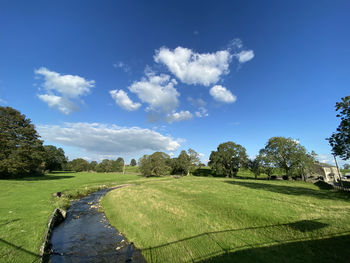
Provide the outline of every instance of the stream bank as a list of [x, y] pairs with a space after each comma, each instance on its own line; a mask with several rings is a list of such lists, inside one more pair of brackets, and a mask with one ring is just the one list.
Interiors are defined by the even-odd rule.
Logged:
[[98, 211], [100, 200], [107, 192], [124, 186], [118, 186], [118, 187], [100, 190], [72, 203], [71, 207], [67, 211], [65, 220], [53, 229], [50, 242], [51, 248], [49, 261], [53, 263], [68, 262], [89, 262], [93, 263], [102, 262], [146, 262], [139, 250], [134, 247], [133, 243], [129, 243], [123, 235], [110, 225], [104, 213]]

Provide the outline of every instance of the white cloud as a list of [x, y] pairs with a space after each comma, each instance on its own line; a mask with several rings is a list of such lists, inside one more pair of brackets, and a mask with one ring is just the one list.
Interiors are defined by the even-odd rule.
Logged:
[[152, 130], [139, 128], [140, 127], [119, 127], [115, 125], [107, 125], [99, 123], [66, 123], [62, 126], [56, 125], [41, 125], [37, 126], [38, 133], [46, 141], [54, 142], [69, 146], [81, 148], [88, 153], [103, 155], [118, 155], [128, 153], [138, 153], [144, 151], [175, 151], [180, 145], [178, 140], [174, 140], [172, 137], [163, 135]]
[[213, 96], [214, 99], [220, 102], [228, 103], [232, 103], [236, 101], [236, 96], [235, 96], [228, 90], [224, 87], [220, 85], [214, 85], [210, 90], [210, 95]]
[[89, 81], [79, 76], [67, 75], [62, 75], [56, 72], [48, 70], [44, 67], [34, 71], [36, 75], [40, 75], [44, 77], [44, 82], [42, 86], [47, 93], [38, 95], [39, 99], [40, 99], [48, 104], [48, 106], [56, 109], [65, 114], [70, 114], [70, 113], [78, 110], [79, 108], [71, 99], [79, 99], [80, 97], [89, 93], [91, 88], [95, 86], [95, 81]]
[[109, 92], [111, 96], [120, 107], [126, 110], [130, 111], [134, 111], [138, 109], [141, 105], [140, 103], [135, 103], [128, 97], [127, 93], [122, 90], [111, 90]]
[[188, 97], [187, 99], [190, 104], [196, 107], [205, 107], [207, 104], [204, 100], [200, 98], [196, 99], [192, 98], [193, 97]]
[[113, 64], [113, 67], [116, 68], [122, 69], [123, 71], [127, 73], [128, 72], [130, 71], [130, 67], [121, 61], [120, 61], [117, 63]]
[[203, 107], [199, 107], [199, 111], [196, 111], [195, 114], [197, 117], [207, 117], [210, 115], [207, 113], [207, 109]]
[[175, 122], [186, 120], [189, 120], [193, 118], [193, 115], [188, 111], [182, 111], [178, 112], [174, 112], [170, 114], [167, 114], [166, 120], [170, 123]]
[[74, 103], [67, 99], [59, 96], [47, 94], [41, 94], [43, 95], [38, 95], [39, 99], [40, 99], [45, 102], [50, 106], [48, 107], [54, 108], [65, 114], [70, 114], [70, 113], [78, 110], [79, 109]]
[[196, 53], [190, 49], [181, 47], [178, 47], [173, 50], [169, 50], [167, 47], [163, 47], [156, 51], [154, 58], [155, 62], [165, 64], [172, 74], [173, 74], [184, 83], [189, 84], [200, 84], [206, 86], [218, 82], [222, 74], [229, 74], [229, 66], [232, 56], [228, 50], [223, 50], [212, 53]]
[[130, 86], [128, 88], [131, 92], [135, 93], [142, 102], [149, 104], [148, 110], [156, 111], [161, 112], [167, 113], [171, 112], [177, 108], [178, 102], [178, 96], [180, 95], [174, 87], [177, 83], [175, 79], [170, 79], [169, 75], [162, 74], [160, 75], [156, 75], [152, 72], [146, 73], [147, 77], [142, 79], [141, 81], [135, 82]]
[[48, 91], [54, 91], [60, 93], [62, 96], [70, 98], [76, 98], [82, 95], [85, 95], [89, 93], [91, 88], [95, 86], [95, 81], [93, 80], [89, 81], [79, 76], [69, 75], [62, 75], [56, 72], [48, 70], [44, 67], [39, 68], [41, 69], [35, 70], [35, 74], [44, 76], [45, 81], [43, 87]]
[[244, 50], [240, 52], [235, 55], [238, 59], [238, 60], [240, 63], [244, 63], [249, 61], [254, 58], [254, 54], [253, 50]]

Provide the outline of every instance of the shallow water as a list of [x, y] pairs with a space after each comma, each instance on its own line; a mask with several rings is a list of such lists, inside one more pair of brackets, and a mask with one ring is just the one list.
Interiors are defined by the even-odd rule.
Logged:
[[61, 224], [54, 228], [51, 239], [52, 248], [51, 249], [50, 262], [89, 262], [93, 263], [102, 262], [146, 262], [142, 256], [140, 251], [135, 248], [132, 243], [128, 243], [125, 239], [116, 229], [111, 226], [103, 213], [98, 211], [99, 201], [106, 193], [113, 189], [105, 189], [94, 193], [77, 201], [68, 209], [66, 219]]

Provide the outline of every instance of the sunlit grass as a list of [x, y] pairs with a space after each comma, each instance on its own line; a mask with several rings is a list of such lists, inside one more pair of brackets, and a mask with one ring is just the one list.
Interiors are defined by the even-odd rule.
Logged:
[[38, 258], [39, 249], [43, 241], [43, 237], [47, 226], [48, 220], [55, 207], [60, 206], [67, 206], [67, 198], [54, 198], [51, 193], [60, 192], [64, 192], [66, 197], [79, 197], [104, 185], [111, 186], [141, 179], [135, 174], [129, 174], [123, 175], [119, 174], [77, 173], [56, 173], [40, 177], [36, 177], [13, 180], [0, 180], [0, 262], [32, 262]]
[[[164, 262], [221, 261], [234, 262], [251, 261], [250, 253], [257, 263], [271, 258], [288, 257], [281, 261], [292, 262], [322, 261], [335, 254], [340, 262], [346, 262], [348, 258], [347, 250], [339, 251], [338, 247], [344, 247], [343, 242], [350, 242], [350, 200], [347, 194], [323, 190], [311, 184], [302, 182], [215, 178], [195, 177], [185, 177], [164, 181], [154, 181], [150, 183], [132, 186], [110, 192], [103, 200], [103, 206], [110, 222], [138, 247], [143, 249], [143, 253], [149, 262]], [[331, 238], [328, 243], [318, 241], [326, 238]]]

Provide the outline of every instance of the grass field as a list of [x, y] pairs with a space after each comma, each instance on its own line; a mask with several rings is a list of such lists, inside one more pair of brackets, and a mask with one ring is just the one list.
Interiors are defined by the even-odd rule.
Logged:
[[11, 180], [0, 180], [0, 262], [16, 262], [21, 263], [38, 261], [38, 257], [39, 249], [42, 244], [45, 231], [47, 226], [48, 220], [55, 207], [67, 205], [67, 198], [60, 199], [52, 197], [52, 193], [60, 191], [65, 191], [66, 196], [77, 197], [81, 196], [93, 190], [102, 185], [114, 185], [141, 179], [138, 175], [129, 173], [125, 175], [118, 174], [76, 173], [55, 173], [44, 176]]
[[200, 177], [191, 176], [164, 181], [154, 180], [146, 183], [112, 191], [101, 202], [111, 223], [138, 247], [142, 249], [144, 255], [149, 262], [348, 262], [350, 247], [350, 197], [344, 193], [322, 190], [311, 184], [302, 182]]

